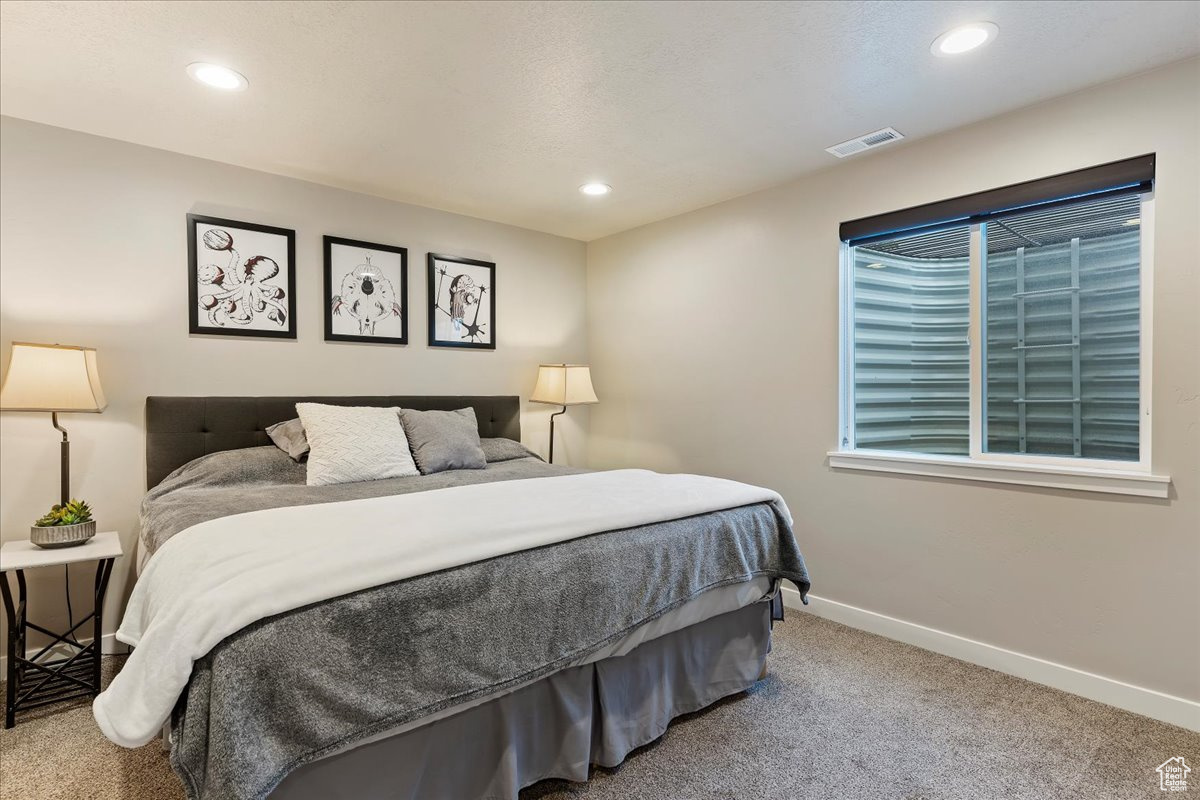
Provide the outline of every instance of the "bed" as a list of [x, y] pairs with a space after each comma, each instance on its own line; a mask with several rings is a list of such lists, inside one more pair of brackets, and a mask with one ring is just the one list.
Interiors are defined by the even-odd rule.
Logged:
[[[157, 715], [169, 720], [171, 762], [190, 798], [515, 798], [521, 789], [547, 777], [586, 781], [589, 765], [615, 766], [632, 750], [662, 735], [671, 719], [751, 687], [763, 673], [780, 580], [792, 580], [805, 594], [809, 581], [782, 499], [766, 490], [714, 479], [628, 471], [594, 473], [548, 464], [521, 446], [518, 397], [397, 396], [320, 398], [150, 397], [146, 406], [148, 494], [142, 512], [142, 573], [117, 637], [137, 645], [125, 667], [93, 707], [103, 732], [121, 745], [141, 745]], [[296, 402], [448, 410], [473, 408], [488, 461], [486, 468], [324, 487], [306, 487], [303, 468], [270, 443], [265, 428], [296, 416]], [[417, 528], [437, 539], [408, 541]], [[361, 531], [363, 521], [382, 520], [374, 532]]]

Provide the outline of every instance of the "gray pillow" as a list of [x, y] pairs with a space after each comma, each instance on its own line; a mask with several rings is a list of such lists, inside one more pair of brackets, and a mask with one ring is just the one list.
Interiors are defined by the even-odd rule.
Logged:
[[308, 455], [310, 448], [303, 425], [298, 417], [291, 420], [280, 422], [266, 428], [265, 431], [275, 445], [289, 455], [295, 462], [300, 462]]
[[316, 403], [299, 402], [296, 407], [311, 447], [306, 473], [306, 485], [321, 486], [419, 475], [400, 420], [398, 407], [339, 406]]
[[481, 469], [486, 467], [487, 460], [481, 447], [476, 417], [473, 408], [465, 408], [454, 411], [419, 411], [407, 409], [400, 409], [400, 418], [415, 462], [420, 472], [425, 475], [453, 469]]
[[529, 457], [545, 460], [518, 441], [505, 438], [481, 438], [480, 443], [488, 463], [494, 463]]

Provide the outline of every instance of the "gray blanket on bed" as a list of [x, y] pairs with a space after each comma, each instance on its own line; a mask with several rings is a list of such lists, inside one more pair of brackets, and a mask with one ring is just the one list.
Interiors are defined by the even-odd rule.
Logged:
[[[681, 606], [706, 590], [763, 576], [791, 579], [805, 593], [810, 583], [791, 529], [765, 503], [677, 520], [604, 533], [387, 584], [267, 618], [230, 636], [199, 661], [173, 715], [171, 760], [190, 798], [264, 798], [294, 768], [406, 723], [546, 676], [625, 636], [639, 626]], [[534, 477], [567, 472], [529, 457], [490, 463], [487, 469], [313, 489], [303, 485], [303, 468], [272, 447], [206, 456], [176, 472], [148, 496], [143, 508], [144, 542], [156, 547], [181, 530], [204, 519], [263, 508], [373, 496], [484, 481]]]
[[201, 522], [238, 513], [288, 506], [304, 505], [403, 494], [462, 485], [577, 473], [585, 470], [547, 464], [523, 445], [513, 440], [486, 438], [480, 440], [488, 463], [484, 470], [451, 470], [435, 474], [314, 487], [306, 486], [306, 465], [294, 461], [274, 445], [219, 452], [196, 459], [173, 472], [146, 495], [141, 508], [141, 546], [151, 555], [174, 534]]

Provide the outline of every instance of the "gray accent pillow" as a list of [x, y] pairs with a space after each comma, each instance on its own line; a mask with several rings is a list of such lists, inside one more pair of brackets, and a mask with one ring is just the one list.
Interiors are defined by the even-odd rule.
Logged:
[[545, 460], [521, 443], [512, 439], [502, 438], [480, 438], [481, 446], [488, 464], [530, 457]]
[[303, 425], [298, 417], [266, 427], [265, 431], [275, 445], [286, 453], [296, 462], [300, 462], [308, 455], [310, 448]]
[[400, 409], [400, 418], [415, 462], [420, 472], [425, 475], [453, 469], [482, 469], [486, 467], [487, 460], [481, 446], [477, 420], [473, 408], [468, 407], [454, 411], [419, 411], [408, 409]]

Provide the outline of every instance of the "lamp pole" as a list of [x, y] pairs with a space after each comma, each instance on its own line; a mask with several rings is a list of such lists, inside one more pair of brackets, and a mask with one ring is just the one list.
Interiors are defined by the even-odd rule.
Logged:
[[59, 425], [57, 412], [52, 412], [52, 424], [54, 428], [62, 433], [62, 441], [60, 446], [61, 458], [60, 487], [60, 505], [65, 506], [69, 503], [69, 458], [70, 446], [67, 431]]
[[549, 455], [549, 463], [553, 464], [554, 444], [554, 429], [555, 417], [566, 412], [567, 408], [567, 404], [563, 404], [562, 409], [558, 412], [551, 413], [550, 422], [550, 432]]

